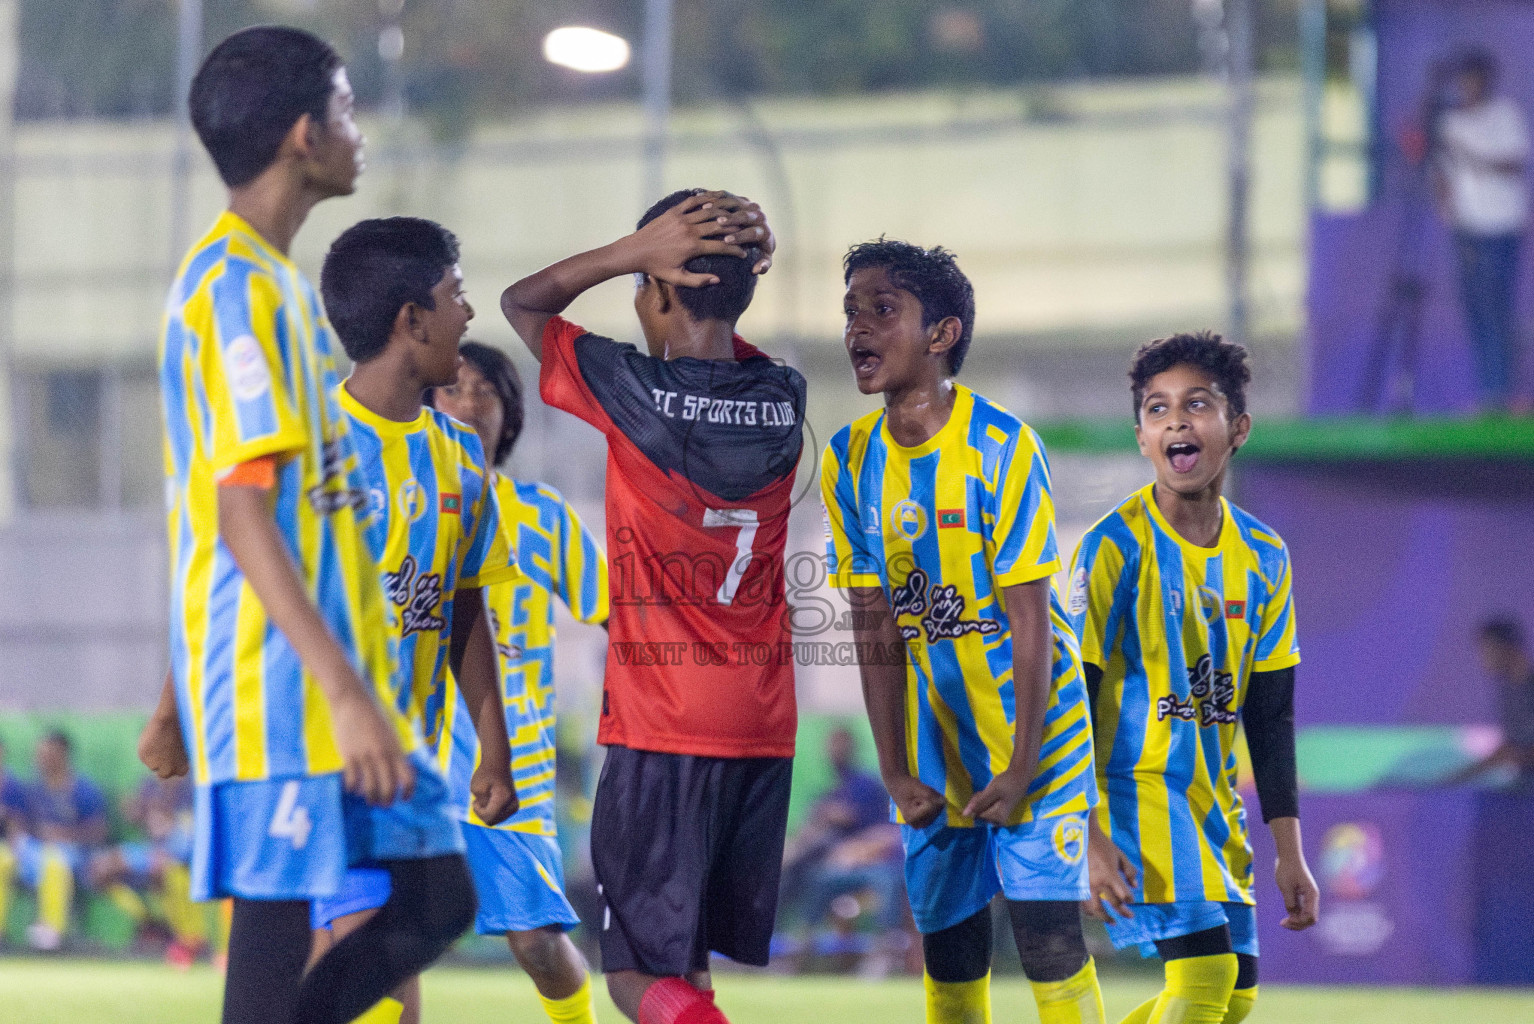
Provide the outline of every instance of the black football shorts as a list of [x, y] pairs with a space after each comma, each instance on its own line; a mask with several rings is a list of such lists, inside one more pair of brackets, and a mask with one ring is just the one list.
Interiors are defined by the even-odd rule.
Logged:
[[766, 966], [774, 926], [791, 784], [792, 758], [720, 758], [645, 751], [615, 746], [608, 748], [594, 802], [591, 834], [592, 860], [602, 902], [598, 927], [604, 972], [634, 970], [654, 976], [681, 976], [708, 968], [710, 950], [749, 965]]

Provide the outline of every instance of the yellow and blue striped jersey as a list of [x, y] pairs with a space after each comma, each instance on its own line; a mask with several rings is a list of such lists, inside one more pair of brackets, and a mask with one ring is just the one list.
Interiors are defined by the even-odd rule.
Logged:
[[495, 490], [487, 486], [482, 444], [474, 430], [424, 405], [416, 419], [405, 423], [386, 419], [365, 408], [342, 385], [335, 389], [339, 404], [348, 416], [372, 512], [368, 540], [382, 576], [391, 632], [398, 642], [400, 670], [396, 706], [421, 727], [427, 743], [435, 745], [441, 727], [455, 593], [462, 588], [488, 587], [520, 578], [504, 531]]
[[[827, 569], [833, 587], [883, 587], [907, 647], [907, 757], [913, 774], [947, 796], [947, 823], [964, 828], [974, 823], [960, 813], [968, 800], [1010, 764], [1015, 744], [1012, 637], [1002, 602], [1004, 588], [1050, 577], [1059, 567], [1048, 463], [1038, 436], [1014, 415], [958, 384], [950, 420], [926, 443], [910, 449], [897, 444], [888, 431], [883, 411], [868, 414], [835, 434], [823, 457], [821, 484], [827, 522]], [[1077, 643], [1051, 584], [1053, 685], [1047, 708], [1038, 771], [1012, 823], [1087, 810], [1095, 804], [1091, 738]]]
[[[366, 493], [346, 422], [329, 393], [336, 380], [329, 329], [314, 289], [291, 262], [267, 244], [245, 220], [226, 211], [184, 259], [167, 299], [159, 355], [171, 579], [171, 662], [184, 736], [197, 784], [323, 774], [342, 768], [328, 707], [318, 683], [265, 611], [218, 533], [217, 478], [240, 463], [271, 455], [280, 460], [273, 497], [275, 520], [318, 612], [386, 708], [392, 705], [394, 654], [385, 625], [384, 597], [366, 538]], [[421, 744], [407, 718], [396, 714], [395, 723], [407, 751]]]
[[1252, 859], [1245, 810], [1236, 789], [1235, 730], [1252, 672], [1288, 669], [1299, 662], [1287, 548], [1274, 531], [1222, 498], [1224, 512], [1218, 543], [1209, 549], [1188, 543], [1165, 521], [1148, 484], [1087, 532], [1073, 562], [1068, 612], [1081, 640], [1083, 660], [1104, 672], [1094, 711], [1099, 785], [1106, 794], [1104, 827], [1141, 870], [1141, 902], [1215, 901], [1252, 903]]
[[[609, 596], [607, 563], [601, 543], [559, 493], [545, 484], [519, 481], [497, 473], [495, 486], [505, 524], [524, 577], [489, 588], [485, 594], [498, 651], [514, 777], [520, 808], [498, 828], [551, 836], [556, 834], [554, 811], [556, 736], [554, 676], [555, 597], [562, 601], [578, 621], [597, 624], [607, 621]], [[439, 763], [466, 821], [483, 824], [472, 811], [468, 784], [479, 759], [479, 737], [449, 675], [448, 722], [438, 749]]]

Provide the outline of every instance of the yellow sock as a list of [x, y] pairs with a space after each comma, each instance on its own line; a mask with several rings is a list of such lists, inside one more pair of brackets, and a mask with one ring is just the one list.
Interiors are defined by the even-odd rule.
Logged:
[[171, 864], [165, 868], [162, 877], [162, 895], [167, 921], [175, 937], [185, 945], [201, 948], [208, 944], [208, 929], [207, 916], [190, 898], [190, 871], [185, 865]]
[[596, 1019], [591, 981], [588, 974], [577, 991], [570, 996], [560, 999], [552, 999], [539, 995], [545, 1011], [552, 1024], [595, 1024]]
[[1069, 978], [1056, 982], [1031, 982], [1041, 1024], [1105, 1024], [1105, 1015], [1094, 962], [1090, 957], [1080, 970]]
[[1143, 1003], [1132, 1011], [1119, 1024], [1148, 1024], [1157, 1004], [1157, 998], [1153, 998]]
[[106, 898], [136, 924], [142, 924], [149, 915], [149, 910], [142, 897], [129, 886], [121, 882], [112, 884], [105, 892]]
[[1216, 955], [1184, 958], [1167, 961], [1165, 965], [1166, 986], [1157, 1000], [1148, 1024], [1223, 1024], [1239, 970], [1234, 952]]
[[4, 938], [9, 913], [13, 882], [16, 866], [15, 856], [8, 844], [0, 839], [0, 939]]
[[392, 997], [384, 997], [370, 1009], [354, 1020], [353, 1024], [399, 1024], [403, 1013], [404, 1007], [400, 1001]]
[[927, 1024], [991, 1024], [990, 985], [990, 973], [972, 982], [951, 983], [939, 982], [924, 974]]
[[225, 898], [217, 903], [217, 929], [215, 933], [215, 952], [220, 955], [227, 955], [230, 934], [232, 923], [232, 912], [233, 906], [232, 899]]
[[1241, 1024], [1250, 1013], [1257, 999], [1259, 986], [1255, 985], [1248, 988], [1234, 989], [1223, 1020], [1223, 1024]]
[[38, 885], [39, 921], [62, 935], [67, 932], [73, 898], [74, 880], [72, 871], [58, 850], [50, 847], [44, 852], [42, 870]]

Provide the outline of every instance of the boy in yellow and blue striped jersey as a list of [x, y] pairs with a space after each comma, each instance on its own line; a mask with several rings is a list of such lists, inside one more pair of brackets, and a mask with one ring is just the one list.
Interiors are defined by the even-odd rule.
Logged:
[[[506, 717], [520, 810], [494, 828], [468, 806], [468, 778], [486, 754], [450, 676], [443, 704], [447, 718], [438, 747], [438, 759], [465, 814], [465, 838], [480, 900], [476, 929], [480, 934], [504, 934], [516, 959], [532, 979], [552, 1024], [595, 1024], [595, 1014], [588, 966], [565, 932], [580, 923], [566, 896], [554, 814], [556, 744], [554, 700], [554, 617], [556, 596], [580, 622], [605, 625], [608, 612], [608, 570], [602, 545], [564, 498], [547, 484], [519, 480], [490, 469], [524, 579], [485, 591], [503, 682]], [[522, 431], [524, 410], [521, 381], [511, 360], [499, 350], [474, 342], [463, 343], [457, 382], [434, 390], [433, 405], [478, 430], [493, 467], [504, 464]]]
[[1293, 731], [1294, 668], [1299, 663], [1288, 551], [1275, 532], [1222, 497], [1228, 461], [1249, 435], [1244, 391], [1250, 377], [1245, 349], [1206, 333], [1178, 335], [1141, 347], [1130, 372], [1139, 446], [1155, 468], [1156, 481], [1132, 495], [1086, 533], [1073, 563], [1068, 610], [1080, 640], [1092, 699], [1099, 788], [1107, 797], [1088, 838], [1094, 896], [1088, 912], [1108, 922], [1113, 943], [1165, 958], [1166, 989], [1125, 1019], [1133, 1024], [1236, 1024], [1249, 1013], [1258, 989], [1253, 867], [1245, 810], [1236, 789], [1236, 724], [1244, 724], [1261, 807], [1278, 849], [1276, 876], [1288, 913], [1282, 925], [1298, 931], [1316, 922], [1318, 892], [1301, 851]]
[[953, 381], [970, 343], [974, 313], [973, 289], [950, 253], [882, 239], [854, 247], [846, 256], [845, 341], [860, 391], [884, 396], [884, 407], [839, 430], [824, 453], [822, 468], [829, 581], [849, 592], [864, 690], [883, 777], [903, 824], [908, 895], [924, 947], [928, 1024], [990, 1021], [991, 900], [999, 890], [1007, 898], [1013, 929], [1043, 1024], [1099, 1024], [1104, 1017], [1095, 969], [1082, 938], [1079, 901], [1088, 897], [1085, 824], [1095, 799], [1090, 730], [1079, 653], [1051, 583], [1059, 564], [1047, 459], [1034, 431], [1000, 407]]
[[[433, 749], [444, 724], [443, 693], [450, 666], [461, 683], [470, 722], [490, 751], [472, 771], [465, 787], [476, 813], [497, 822], [517, 809], [496, 662], [482, 594], [490, 588], [520, 580], [479, 439], [473, 430], [422, 403], [425, 392], [457, 378], [458, 346], [473, 312], [463, 291], [457, 239], [437, 223], [413, 217], [361, 221], [336, 238], [325, 258], [320, 281], [327, 311], [355, 369], [334, 395], [349, 420], [372, 512], [367, 538], [379, 565], [402, 670], [396, 706], [420, 727]], [[344, 941], [390, 897], [391, 875], [375, 864], [354, 865], [339, 893], [312, 906], [317, 948]], [[419, 986], [412, 982], [365, 1017], [369, 1024], [419, 1018]], [[448, 792], [435, 763], [421, 777]]]
[[[194, 78], [189, 98], [191, 120], [229, 191], [228, 207], [183, 261], [167, 301], [160, 354], [171, 575], [171, 670], [165, 694], [139, 745], [142, 759], [161, 776], [194, 772], [193, 884], [197, 898], [234, 897], [224, 1008], [225, 1024], [291, 1019], [299, 1024], [343, 1024], [434, 960], [472, 917], [473, 897], [457, 831], [416, 729], [395, 707], [395, 662], [376, 565], [366, 541], [366, 491], [346, 423], [330, 391], [336, 380], [328, 328], [317, 295], [286, 253], [313, 204], [354, 191], [363, 139], [352, 118], [352, 91], [336, 51], [309, 33], [269, 25], [237, 32], [214, 48]], [[309, 900], [334, 893], [351, 859], [376, 858], [399, 876], [393, 899], [372, 925], [303, 973], [309, 949]]]

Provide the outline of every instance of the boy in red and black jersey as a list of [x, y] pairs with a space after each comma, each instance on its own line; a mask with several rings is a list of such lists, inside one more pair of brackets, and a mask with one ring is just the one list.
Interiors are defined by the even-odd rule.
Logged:
[[[783, 562], [792, 483], [800, 455], [806, 384], [801, 374], [768, 358], [733, 332], [773, 251], [773, 237], [758, 206], [727, 193], [684, 190], [655, 203], [630, 236], [554, 264], [506, 289], [502, 311], [541, 363], [543, 399], [602, 429], [609, 443], [606, 508], [611, 602], [610, 639], [599, 740], [609, 748], [592, 815], [592, 859], [604, 901], [600, 945], [610, 993], [622, 1012], [642, 1024], [717, 1024], [725, 1019], [713, 1004], [707, 964], [711, 949], [747, 964], [766, 964], [777, 898], [796, 721]], [[588, 332], [558, 315], [583, 291], [624, 273], [637, 275], [635, 305], [649, 353]]]

